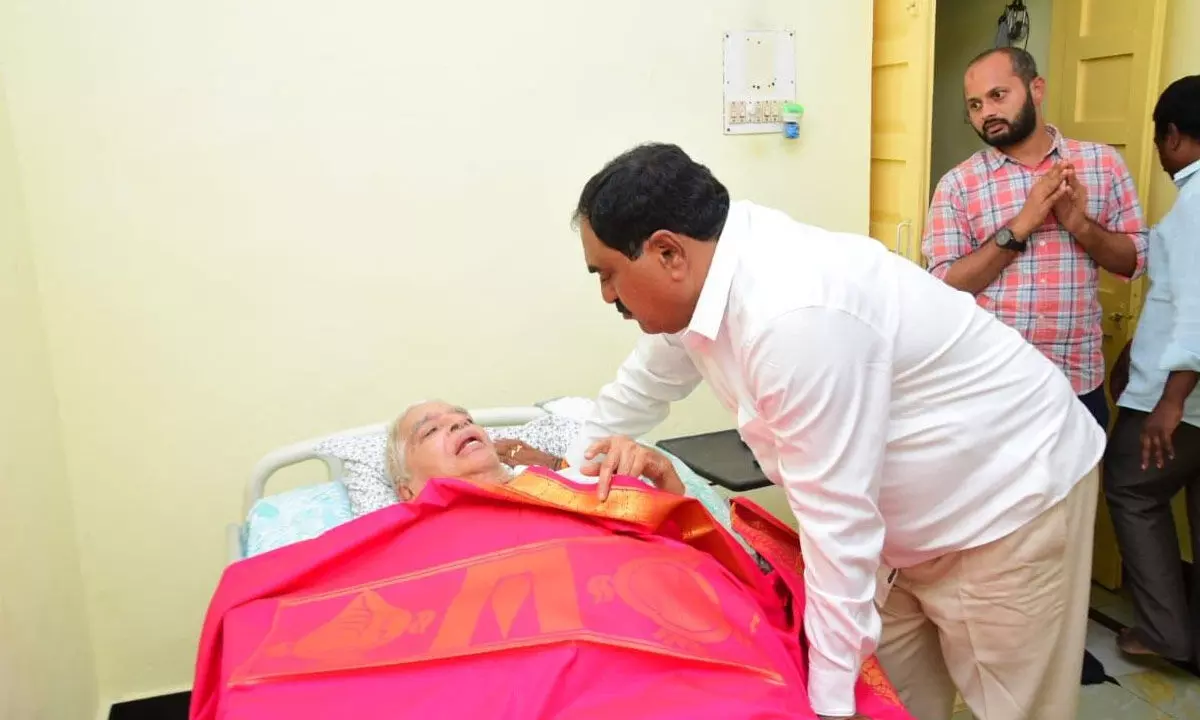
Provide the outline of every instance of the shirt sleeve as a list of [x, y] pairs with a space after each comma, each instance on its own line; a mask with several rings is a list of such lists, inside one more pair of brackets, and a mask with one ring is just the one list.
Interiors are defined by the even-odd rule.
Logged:
[[1200, 372], [1200, 281], [1196, 281], [1200, 274], [1200, 196], [1193, 196], [1179, 201], [1189, 203], [1178, 208], [1175, 219], [1182, 232], [1168, 238], [1167, 268], [1174, 308], [1174, 315], [1169, 341], [1162, 355], [1162, 369], [1169, 371], [1191, 371]]
[[1103, 225], [1110, 232], [1129, 235], [1136, 248], [1136, 264], [1134, 272], [1128, 279], [1133, 280], [1138, 279], [1145, 271], [1149, 232], [1131, 173], [1118, 151], [1112, 150], [1112, 162], [1108, 200], [1106, 204], [1107, 216]]
[[701, 381], [701, 376], [685, 349], [673, 338], [663, 335], [643, 335], [618, 370], [615, 380], [602, 388], [595, 401], [594, 409], [564, 458], [572, 467], [579, 468], [584, 464], [583, 456], [589, 446], [597, 440], [614, 435], [639, 437], [659, 424], [668, 416], [670, 403], [685, 399]]
[[961, 193], [952, 175], [948, 174], [939, 181], [930, 204], [922, 244], [922, 251], [930, 273], [943, 280], [953, 263], [974, 249]]
[[[855, 711], [854, 687], [864, 660], [877, 648], [882, 624], [873, 600], [884, 538], [884, 523], [877, 505], [889, 423], [891, 379], [891, 348], [882, 336], [867, 324], [847, 314], [823, 308], [793, 310], [774, 321], [746, 347], [745, 362], [759, 416], [775, 437], [779, 454], [780, 482], [797, 517], [807, 593], [804, 623], [809, 645], [809, 699], [817, 715], [852, 715]], [[814, 338], [838, 338], [834, 341], [814, 347]]]

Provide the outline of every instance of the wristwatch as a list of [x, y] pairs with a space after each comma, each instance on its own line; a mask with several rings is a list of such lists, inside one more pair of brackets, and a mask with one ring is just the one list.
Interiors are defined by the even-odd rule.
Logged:
[[993, 242], [1001, 249], [1014, 251], [1019, 253], [1024, 252], [1027, 248], [1027, 242], [1018, 239], [1010, 228], [1005, 227], [997, 231], [993, 237]]

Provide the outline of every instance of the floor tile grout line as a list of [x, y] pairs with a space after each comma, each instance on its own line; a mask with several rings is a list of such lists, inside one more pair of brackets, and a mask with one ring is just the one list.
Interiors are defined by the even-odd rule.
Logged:
[[1171, 720], [1187, 720], [1183, 718], [1163, 708], [1154, 705], [1144, 698], [1143, 698], [1135, 693], [1131, 693], [1140, 701], [1148, 706], [1153, 710]]

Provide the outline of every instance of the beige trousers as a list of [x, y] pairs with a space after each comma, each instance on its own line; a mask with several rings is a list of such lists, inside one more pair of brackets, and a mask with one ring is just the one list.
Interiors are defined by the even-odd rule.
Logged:
[[1087, 623], [1094, 525], [1099, 487], [1098, 469], [1092, 469], [1062, 501], [1010, 535], [983, 546], [949, 554], [900, 571], [882, 609], [883, 635], [877, 656], [912, 714], [919, 720], [950, 720], [956, 689], [979, 720], [1072, 720], [1076, 717]]

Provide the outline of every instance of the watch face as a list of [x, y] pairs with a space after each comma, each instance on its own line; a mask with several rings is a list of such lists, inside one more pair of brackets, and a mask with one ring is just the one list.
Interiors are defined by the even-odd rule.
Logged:
[[996, 236], [996, 244], [1002, 248], [1007, 249], [1015, 245], [1015, 237], [1011, 230], [1006, 228], [999, 231]]

